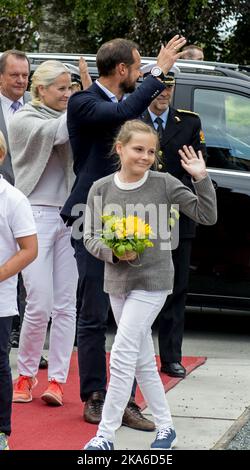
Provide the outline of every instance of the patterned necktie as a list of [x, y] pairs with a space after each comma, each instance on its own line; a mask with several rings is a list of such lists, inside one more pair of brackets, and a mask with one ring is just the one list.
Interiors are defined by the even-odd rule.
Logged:
[[160, 141], [162, 141], [164, 129], [163, 128], [163, 120], [159, 117], [158, 117], [153, 121], [158, 124], [157, 130], [159, 137]]
[[19, 101], [14, 101], [11, 105], [11, 107], [13, 111], [14, 114], [22, 105]]

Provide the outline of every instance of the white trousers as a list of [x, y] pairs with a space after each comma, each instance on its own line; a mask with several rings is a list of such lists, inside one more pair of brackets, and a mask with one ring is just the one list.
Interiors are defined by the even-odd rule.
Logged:
[[110, 295], [111, 305], [118, 328], [112, 348], [110, 360], [110, 379], [102, 414], [102, 419], [99, 425], [97, 435], [100, 435], [113, 442], [115, 437], [115, 431], [120, 427], [124, 410], [130, 397], [133, 381], [135, 377], [154, 418], [155, 424], [157, 428], [173, 426], [171, 415], [163, 386], [157, 368], [151, 330], [151, 326], [164, 304], [169, 292], [165, 291], [148, 292], [141, 290], [135, 290], [125, 295], [117, 296]]
[[24, 269], [22, 273], [27, 295], [27, 303], [21, 330], [18, 359], [18, 372], [22, 375], [33, 376], [37, 374], [39, 363], [46, 336], [48, 322], [51, 315], [52, 319], [50, 334], [48, 377], [62, 383], [66, 382], [75, 335], [76, 311], [77, 268], [73, 253], [73, 249], [70, 242], [71, 229], [65, 226], [60, 216], [59, 208], [42, 206], [32, 206], [38, 235], [38, 258]]

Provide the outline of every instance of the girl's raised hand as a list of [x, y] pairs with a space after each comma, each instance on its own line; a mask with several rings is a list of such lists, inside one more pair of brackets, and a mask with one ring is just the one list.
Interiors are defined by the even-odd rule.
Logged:
[[183, 148], [178, 151], [181, 157], [181, 163], [183, 168], [192, 176], [194, 180], [200, 180], [207, 176], [207, 174], [206, 165], [201, 151], [199, 150], [197, 155], [192, 146], [187, 147], [189, 146], [184, 145]]

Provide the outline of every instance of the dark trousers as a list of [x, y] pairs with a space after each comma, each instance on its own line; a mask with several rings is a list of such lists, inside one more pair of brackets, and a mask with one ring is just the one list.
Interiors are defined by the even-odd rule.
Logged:
[[12, 324], [13, 319], [12, 315], [7, 317], [0, 317], [0, 431], [10, 436], [11, 432], [11, 421], [12, 399], [12, 380], [11, 371], [9, 363], [8, 345]]
[[166, 302], [159, 315], [159, 326], [158, 337], [161, 362], [163, 364], [167, 362], [177, 362], [181, 361], [182, 355], [182, 345], [184, 329], [184, 318], [186, 297], [188, 286], [189, 270], [192, 242], [192, 238], [187, 238], [185, 239], [180, 239], [178, 248], [172, 252], [172, 254], [175, 272], [173, 293], [167, 298]]
[[[77, 299], [77, 310], [78, 314], [77, 327], [77, 336], [78, 358], [80, 382], [80, 396], [82, 401], [86, 401], [92, 392], [99, 391], [106, 393], [107, 374], [106, 371], [106, 351], [105, 347], [108, 316], [110, 305], [109, 296], [103, 291], [104, 273], [104, 263], [88, 253], [83, 244], [82, 240], [71, 239], [75, 252], [75, 257], [77, 262], [79, 278], [78, 282]], [[131, 397], [134, 398], [136, 390], [136, 381], [134, 381]]]
[[76, 240], [72, 239], [72, 244], [74, 248], [79, 274], [77, 307], [78, 305], [77, 339], [80, 382], [80, 392], [81, 400], [85, 401], [92, 392], [97, 391], [101, 391], [106, 392], [106, 363], [105, 336], [107, 327], [108, 313], [110, 305], [108, 295], [103, 292], [104, 263], [90, 255], [85, 248], [82, 240]]
[[17, 293], [17, 302], [19, 314], [14, 316], [13, 315], [12, 330], [20, 331], [24, 315], [26, 303], [26, 291], [24, 286], [22, 277], [21, 272], [18, 276]]

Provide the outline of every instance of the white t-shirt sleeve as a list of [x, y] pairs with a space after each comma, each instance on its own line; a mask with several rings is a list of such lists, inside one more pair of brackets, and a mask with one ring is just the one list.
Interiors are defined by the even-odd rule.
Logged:
[[11, 221], [11, 228], [14, 238], [18, 238], [32, 235], [37, 233], [32, 211], [30, 204], [26, 197], [23, 197], [16, 206]]

